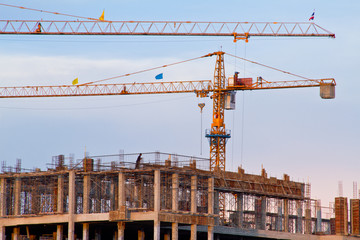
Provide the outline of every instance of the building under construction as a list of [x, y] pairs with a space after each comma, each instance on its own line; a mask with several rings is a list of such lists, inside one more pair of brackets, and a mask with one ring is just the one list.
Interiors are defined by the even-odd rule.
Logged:
[[283, 179], [268, 177], [264, 168], [259, 175], [246, 174], [242, 167], [236, 172], [211, 172], [204, 169], [209, 169], [209, 159], [155, 152], [143, 154], [141, 158], [136, 154], [124, 154], [89, 157], [76, 161], [66, 158], [62, 155], [56, 156], [45, 172], [39, 169], [23, 170], [19, 161], [14, 168], [7, 167], [4, 163], [0, 180], [1, 197], [0, 202], [0, 240], [11, 239], [70, 239], [96, 239], [168, 239], [293, 239], [350, 239], [349, 235], [359, 235], [359, 214], [360, 206], [358, 198], [351, 200], [351, 221], [348, 223], [347, 198], [335, 198], [334, 215], [323, 218], [320, 204], [310, 198], [310, 184], [291, 181], [285, 173]]

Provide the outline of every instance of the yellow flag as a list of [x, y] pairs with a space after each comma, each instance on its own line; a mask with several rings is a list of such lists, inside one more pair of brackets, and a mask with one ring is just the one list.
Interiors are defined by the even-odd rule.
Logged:
[[78, 78], [76, 78], [72, 81], [72, 85], [74, 85], [78, 84]]
[[104, 21], [104, 9], [103, 12], [100, 17], [99, 20]]

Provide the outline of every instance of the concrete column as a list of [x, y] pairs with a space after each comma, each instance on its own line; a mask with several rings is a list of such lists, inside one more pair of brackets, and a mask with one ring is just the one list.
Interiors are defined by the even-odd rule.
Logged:
[[160, 170], [155, 170], [154, 173], [154, 212], [157, 213], [154, 220], [154, 240], [160, 240], [160, 222], [158, 218], [158, 214], [160, 210], [161, 205], [160, 200], [160, 194], [161, 188], [160, 183], [161, 185], [160, 178]]
[[282, 205], [278, 206], [278, 212], [276, 224], [276, 230], [278, 231], [282, 231], [282, 216], [283, 218], [282, 210], [282, 206], [280, 206]]
[[312, 227], [311, 224], [312, 226], [311, 221], [311, 209], [305, 209], [305, 234], [311, 234]]
[[91, 176], [89, 175], [84, 175], [83, 178], [83, 213], [85, 214], [90, 213], [90, 198], [91, 180]]
[[145, 233], [143, 229], [139, 229], [138, 232], [138, 240], [145, 240]]
[[191, 227], [190, 240], [196, 240], [197, 238], [197, 225], [195, 224], [191, 224]]
[[[179, 183], [179, 178], [178, 174], [174, 173], [172, 176], [172, 210], [173, 212], [177, 212], [178, 210], [178, 201]], [[178, 240], [178, 223], [176, 222], [172, 222], [172, 240]]]
[[[93, 185], [94, 191], [94, 198], [96, 199], [100, 199], [101, 189], [102, 185], [101, 181], [101, 177], [99, 175], [95, 175], [93, 179], [93, 181], [96, 183]], [[94, 201], [93, 204], [93, 206], [95, 213], [100, 213], [101, 211], [101, 201]]]
[[319, 201], [317, 201], [316, 208], [317, 206], [316, 211], [317, 220], [316, 225], [316, 232], [322, 232], [322, 226], [321, 228], [322, 223], [322, 219], [321, 204], [320, 206]]
[[56, 240], [63, 240], [63, 225], [57, 225]]
[[243, 222], [243, 194], [241, 193], [239, 193], [235, 196], [237, 196], [236, 208], [237, 212], [237, 223], [236, 223], [238, 227], [242, 228]]
[[170, 240], [171, 238], [170, 237], [170, 233], [168, 232], [167, 231], [164, 235], [164, 240]]
[[[218, 191], [214, 191], [214, 214], [219, 214], [220, 210], [219, 205], [219, 193]], [[215, 225], [219, 225], [219, 217], [216, 217], [215, 220]]]
[[172, 224], [172, 232], [171, 237], [172, 235], [172, 240], [178, 240], [178, 223], [174, 222]]
[[1, 178], [0, 181], [0, 189], [0, 217], [6, 216], [6, 178]]
[[[191, 176], [191, 213], [196, 213], [197, 211], [197, 176]], [[196, 240], [197, 238], [197, 225], [195, 224], [191, 224], [191, 235], [190, 239], [192, 240]]]
[[297, 210], [296, 227], [296, 233], [302, 233], [302, 214], [303, 216], [302, 212], [303, 208], [302, 210], [302, 203], [300, 201], [296, 201]]
[[101, 240], [101, 229], [100, 228], [96, 228], [95, 231], [95, 240]]
[[347, 198], [345, 197], [336, 197], [335, 200], [335, 233], [338, 235], [347, 235], [348, 233], [348, 205]]
[[57, 196], [57, 213], [63, 213], [64, 197], [64, 190], [63, 192], [64, 186], [64, 177], [63, 175], [59, 175], [58, 178]]
[[113, 236], [113, 240], [117, 240], [118, 238], [118, 231], [115, 231]]
[[120, 210], [123, 205], [124, 207], [126, 202], [125, 189], [125, 174], [123, 173], [119, 173], [118, 178], [118, 210]]
[[174, 173], [173, 175], [172, 173], [172, 211], [174, 212], [178, 211], [178, 199], [179, 183], [179, 178], [178, 174]]
[[[214, 213], [214, 179], [215, 178], [212, 177], [208, 178], [208, 213], [209, 215], [213, 215]], [[208, 240], [213, 240], [214, 238], [213, 230], [214, 228], [211, 224], [211, 227], [209, 224], [208, 228], [208, 232], [207, 237], [208, 235]]]
[[285, 232], [289, 232], [289, 202], [288, 202], [289, 200], [288, 199], [284, 199], [284, 230]]
[[214, 226], [208, 226], [208, 240], [214, 240]]
[[191, 176], [191, 213], [196, 213], [197, 211], [197, 200], [196, 202], [197, 198], [197, 176]]
[[74, 237], [75, 224], [74, 223], [75, 205], [75, 171], [73, 170], [72, 169], [69, 173], [69, 194], [68, 192], [69, 200], [69, 211], [68, 230], [68, 240], [75, 240]]
[[20, 236], [20, 227], [14, 227], [13, 232], [12, 240], [18, 240]]
[[123, 222], [118, 222], [117, 225], [118, 229], [117, 240], [124, 240], [124, 239], [125, 223]]
[[83, 232], [82, 236], [83, 234], [82, 240], [89, 240], [89, 223], [83, 223]]
[[20, 215], [20, 211], [21, 203], [20, 199], [21, 189], [21, 180], [20, 178], [16, 178], [15, 182], [14, 199], [15, 200], [14, 207], [14, 215]]
[[5, 235], [5, 226], [0, 226], [0, 240], [6, 240]]
[[266, 214], [266, 198], [267, 197], [263, 196], [262, 197], [255, 199], [255, 213], [256, 225], [256, 229], [258, 229], [265, 230]]
[[212, 177], [208, 178], [208, 214], [214, 214], [214, 179], [215, 178]]
[[154, 173], [154, 211], [156, 212], [160, 211], [161, 202], [160, 201], [160, 192], [161, 188], [160, 184], [160, 170], [155, 170]]
[[115, 186], [116, 185], [114, 180], [115, 179], [111, 178], [110, 191], [110, 203], [111, 201], [110, 208], [111, 212], [112, 210], [116, 210], [115, 199], [115, 195], [116, 191]]
[[154, 220], [154, 240], [160, 240], [160, 221], [158, 220]]

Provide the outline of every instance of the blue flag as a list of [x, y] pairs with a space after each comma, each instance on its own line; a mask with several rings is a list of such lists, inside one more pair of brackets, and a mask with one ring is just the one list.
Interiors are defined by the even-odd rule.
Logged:
[[163, 73], [161, 73], [157, 75], [156, 74], [155, 79], [157, 79], [158, 80], [163, 79]]

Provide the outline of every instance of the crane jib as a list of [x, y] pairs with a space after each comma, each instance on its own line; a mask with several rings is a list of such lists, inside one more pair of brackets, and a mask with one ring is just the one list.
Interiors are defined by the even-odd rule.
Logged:
[[204, 22], [182, 21], [75, 21], [23, 20], [0, 20], [0, 34], [33, 34], [56, 35], [141, 35], [164, 36], [227, 36], [234, 37], [235, 40], [240, 39], [247, 39], [251, 37], [328, 37], [335, 38], [335, 34], [314, 23], [290, 22]]

